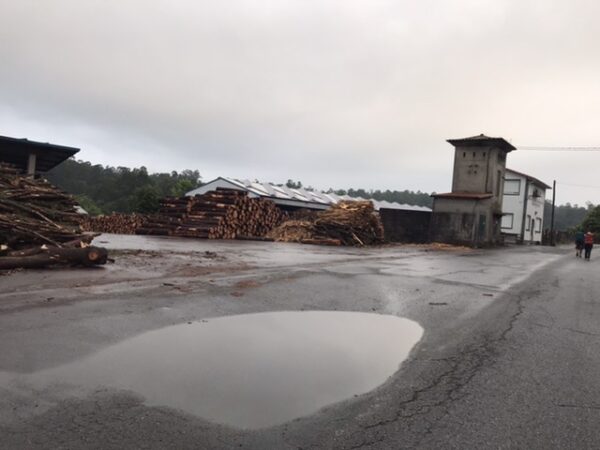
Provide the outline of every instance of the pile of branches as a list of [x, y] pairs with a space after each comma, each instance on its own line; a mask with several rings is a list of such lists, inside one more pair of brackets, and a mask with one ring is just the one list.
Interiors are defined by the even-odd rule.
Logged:
[[382, 224], [370, 201], [342, 201], [327, 210], [319, 212], [312, 218], [305, 220], [293, 220], [285, 222], [270, 233], [270, 237], [278, 241], [291, 242], [298, 242], [310, 244], [356, 246], [372, 245], [383, 243], [384, 239]]
[[176, 198], [166, 198], [162, 200], [158, 216], [150, 217], [141, 227], [136, 230], [136, 234], [168, 235], [172, 236], [215, 239], [260, 239], [287, 218], [286, 214], [279, 209], [272, 201], [248, 197], [247, 192], [232, 189], [219, 188], [199, 196]]
[[147, 221], [148, 217], [140, 214], [125, 214], [113, 213], [110, 215], [90, 216], [83, 214], [80, 220], [80, 225], [83, 231], [119, 234], [135, 234], [136, 230], [141, 227]]
[[22, 175], [16, 167], [6, 164], [0, 164], [0, 270], [24, 267], [43, 267], [54, 264], [102, 264], [106, 262], [106, 250], [88, 247], [94, 236], [84, 234], [79, 225], [79, 215], [76, 210], [77, 204], [72, 197], [56, 188], [45, 180]]

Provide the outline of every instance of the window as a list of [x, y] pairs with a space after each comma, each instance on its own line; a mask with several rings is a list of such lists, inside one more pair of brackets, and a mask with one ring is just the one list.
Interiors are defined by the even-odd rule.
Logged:
[[511, 229], [513, 228], [514, 214], [512, 213], [507, 213], [502, 216], [501, 227], [503, 229]]
[[502, 171], [500, 170], [497, 171], [496, 190], [496, 195], [499, 196], [500, 196], [501, 192], [502, 178]]
[[535, 231], [538, 233], [540, 233], [542, 230], [542, 220], [541, 218], [537, 218], [536, 221], [536, 227]]
[[531, 221], [532, 223], [531, 216], [529, 215], [527, 215], [526, 222], [526, 231], [530, 231], [531, 229]]
[[520, 193], [521, 180], [517, 179], [506, 179], [504, 183], [504, 194], [507, 195], [519, 195]]

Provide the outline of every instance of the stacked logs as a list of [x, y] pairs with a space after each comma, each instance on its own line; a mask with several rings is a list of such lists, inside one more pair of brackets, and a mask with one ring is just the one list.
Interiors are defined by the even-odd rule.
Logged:
[[90, 216], [83, 216], [80, 220], [80, 224], [83, 231], [87, 231], [103, 233], [124, 234], [135, 234], [136, 230], [143, 225], [147, 218], [147, 216], [139, 214], [124, 214], [114, 213], [110, 215]]
[[87, 247], [94, 236], [83, 234], [78, 222], [79, 216], [75, 208], [77, 204], [71, 196], [57, 189], [45, 180], [22, 175], [18, 169], [8, 164], [0, 164], [0, 270], [24, 267], [43, 267], [56, 264], [103, 264], [106, 260], [106, 250]]
[[186, 237], [217, 239], [242, 239], [263, 237], [287, 217], [272, 201], [247, 197], [247, 192], [232, 189], [218, 188], [216, 190], [195, 197], [173, 198], [167, 198], [162, 200], [158, 216], [151, 218], [135, 232], [139, 234], [153, 234]]
[[309, 244], [357, 246], [371, 245], [383, 243], [384, 237], [382, 224], [370, 201], [342, 201], [327, 210], [318, 212], [314, 218], [307, 218], [303, 220], [294, 220], [283, 223], [270, 234], [275, 240], [287, 242], [299, 242]]
[[175, 231], [182, 223], [189, 213], [193, 197], [182, 197], [180, 198], [168, 197], [161, 200], [158, 214], [150, 217], [139, 227], [135, 231], [136, 234], [145, 235], [174, 235]]

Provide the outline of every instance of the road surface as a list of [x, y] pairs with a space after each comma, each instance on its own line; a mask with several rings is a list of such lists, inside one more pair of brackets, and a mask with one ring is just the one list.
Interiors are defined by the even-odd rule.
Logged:
[[[534, 449], [597, 448], [600, 444], [600, 351], [600, 309], [598, 277], [600, 260], [581, 261], [566, 250], [531, 247], [470, 251], [427, 251], [418, 247], [395, 247], [380, 249], [337, 249], [265, 243], [218, 243], [102, 236], [104, 245], [114, 248], [144, 248], [117, 252], [117, 264], [98, 271], [67, 270], [22, 272], [0, 279], [0, 448], [120, 449], [124, 448], [177, 449], [219, 448], [276, 449], [520, 448]], [[121, 341], [165, 326], [242, 313], [292, 310], [328, 310], [373, 312], [410, 318], [423, 326], [424, 336], [398, 371], [378, 388], [279, 426], [254, 430], [243, 430], [216, 424], [176, 409], [147, 405], [143, 396], [101, 385], [92, 391], [62, 386], [39, 388], [28, 383], [29, 375], [77, 361]]]

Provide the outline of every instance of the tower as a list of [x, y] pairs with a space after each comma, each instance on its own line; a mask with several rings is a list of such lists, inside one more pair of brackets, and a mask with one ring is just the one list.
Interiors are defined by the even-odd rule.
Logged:
[[482, 134], [474, 137], [447, 140], [455, 149], [452, 188], [451, 193], [434, 194], [433, 214], [431, 228], [431, 239], [435, 241], [473, 245], [476, 246], [497, 244], [501, 242], [500, 223], [502, 212], [502, 200], [504, 173], [506, 169], [506, 158], [508, 153], [517, 149], [502, 138], [489, 137]]

